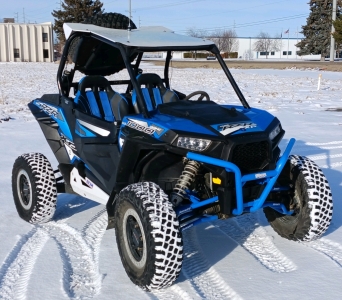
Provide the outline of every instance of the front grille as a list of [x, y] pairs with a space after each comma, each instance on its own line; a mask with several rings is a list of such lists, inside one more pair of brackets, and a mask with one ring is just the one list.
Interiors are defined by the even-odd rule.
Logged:
[[263, 141], [261, 142], [257, 142], [245, 144], [242, 144], [235, 146], [232, 156], [232, 163], [236, 164], [240, 168], [242, 172], [250, 171], [254, 171], [263, 169], [269, 161], [269, 145], [267, 141]]

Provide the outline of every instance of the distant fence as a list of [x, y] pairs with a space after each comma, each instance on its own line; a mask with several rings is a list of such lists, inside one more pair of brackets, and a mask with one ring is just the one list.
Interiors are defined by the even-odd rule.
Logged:
[[[212, 53], [206, 52], [196, 52], [198, 53], [192, 52], [186, 52], [184, 53], [183, 54], [183, 58], [205, 58], [210, 55], [214, 55]], [[238, 58], [238, 52], [233, 52], [229, 53], [227, 52], [223, 52], [225, 53], [221, 53], [221, 57], [224, 58]]]

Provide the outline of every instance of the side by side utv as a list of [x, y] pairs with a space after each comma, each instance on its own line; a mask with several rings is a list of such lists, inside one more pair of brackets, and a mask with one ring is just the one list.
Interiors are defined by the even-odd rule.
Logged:
[[[44, 95], [29, 103], [29, 108], [39, 124], [58, 162], [58, 169], [54, 170], [44, 155], [39, 153], [22, 154], [14, 163], [12, 178], [13, 196], [20, 217], [33, 224], [50, 221], [54, 214], [58, 193], [75, 193], [107, 206], [109, 228], [115, 228], [117, 244], [123, 265], [130, 279], [144, 290], [158, 289], [169, 286], [175, 281], [181, 271], [183, 256], [182, 232], [201, 223], [234, 217], [263, 210], [272, 228], [282, 237], [296, 241], [310, 241], [319, 237], [328, 229], [332, 216], [332, 197], [328, 182], [319, 167], [307, 157], [289, 154], [296, 140], [290, 139], [282, 154], [279, 145], [285, 133], [279, 120], [268, 112], [250, 107], [240, 90], [215, 44], [209, 40], [179, 35], [164, 27], [145, 27], [130, 30], [101, 27], [93, 24], [68, 23], [63, 25], [67, 39], [57, 75], [58, 93]], [[170, 63], [174, 51], [192, 52], [201, 50], [215, 57], [225, 76], [241, 103], [236, 106], [228, 96], [223, 106], [211, 100], [208, 92], [199, 85], [198, 90], [188, 94], [173, 87], [170, 82]], [[143, 56], [162, 52], [164, 67], [163, 73], [143, 72]], [[128, 75], [124, 79], [114, 77], [123, 72]]]

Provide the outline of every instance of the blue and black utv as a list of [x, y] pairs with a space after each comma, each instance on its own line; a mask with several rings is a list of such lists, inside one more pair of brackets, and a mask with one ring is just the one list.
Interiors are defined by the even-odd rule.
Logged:
[[[28, 104], [59, 163], [58, 170], [54, 171], [45, 156], [39, 153], [22, 154], [14, 163], [12, 178], [14, 200], [20, 217], [33, 224], [49, 221], [53, 217], [58, 193], [75, 193], [105, 205], [108, 212], [108, 228], [115, 228], [118, 247], [122, 262], [130, 279], [144, 290], [159, 289], [171, 285], [179, 275], [182, 265], [183, 247], [182, 232], [200, 223], [229, 218], [263, 209], [270, 224], [278, 234], [290, 240], [307, 241], [316, 239], [326, 231], [331, 221], [333, 208], [331, 191], [324, 175], [314, 162], [305, 157], [289, 154], [296, 140], [290, 139], [282, 154], [278, 145], [285, 133], [278, 119], [267, 112], [249, 106], [231, 74], [217, 47], [212, 41], [177, 34], [163, 27], [145, 27], [130, 30], [107, 28], [90, 24], [71, 24], [63, 24], [67, 39], [57, 75], [59, 93], [44, 95]], [[212, 101], [202, 85], [198, 84], [198, 90], [187, 95], [171, 86], [169, 66], [174, 52], [193, 52], [195, 51], [214, 55], [224, 74], [242, 104], [234, 105], [228, 97], [224, 106]], [[164, 72], [144, 72], [142, 58], [154, 55], [164, 57]], [[127, 75], [115, 77], [123, 72]]]

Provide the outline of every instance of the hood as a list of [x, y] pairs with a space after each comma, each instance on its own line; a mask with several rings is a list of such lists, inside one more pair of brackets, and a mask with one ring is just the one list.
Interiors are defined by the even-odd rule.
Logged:
[[[274, 116], [262, 110], [254, 109], [246, 109], [240, 106], [220, 105], [212, 101], [178, 101], [157, 106], [159, 113], [175, 117], [178, 119], [184, 119], [184, 125], [189, 124], [189, 121], [200, 126], [184, 126], [183, 130], [186, 131], [190, 131], [203, 134], [203, 127], [205, 128], [213, 134], [227, 136], [239, 134], [247, 132], [260, 132], [265, 131], [270, 124], [274, 120]], [[171, 125], [169, 129], [176, 129]]]

